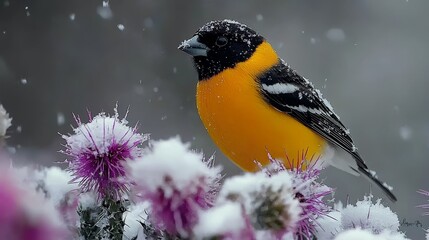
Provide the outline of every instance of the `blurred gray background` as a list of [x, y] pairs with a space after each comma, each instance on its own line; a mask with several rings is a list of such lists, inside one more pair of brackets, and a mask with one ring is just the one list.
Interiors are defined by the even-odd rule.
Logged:
[[[233, 1], [195, 0], [191, 1], [137, 0], [128, 1], [44, 0], [0, 0], [0, 101], [13, 117], [13, 126], [9, 131], [8, 145], [16, 148], [15, 159], [49, 166], [66, 158], [57, 152], [64, 142], [58, 133], [71, 133], [72, 113], [86, 116], [86, 108], [95, 114], [102, 110], [112, 113], [115, 103], [119, 102], [121, 115], [130, 107], [129, 121], [133, 124], [139, 121], [141, 131], [151, 133], [152, 140], [178, 135], [208, 155], [216, 151], [217, 162], [223, 165], [228, 176], [241, 172], [216, 149], [200, 121], [195, 106], [195, 87], [197, 76], [189, 56], [177, 50], [178, 43], [191, 36], [206, 21], [226, 18], [241, 21], [268, 38], [281, 56], [300, 73], [312, 81], [332, 104], [350, 130], [361, 153], [371, 168], [377, 171], [381, 178], [394, 187], [399, 200], [396, 204], [387, 203], [407, 223], [422, 222], [424, 228], [429, 227], [429, 217], [424, 218], [415, 206], [426, 202], [426, 198], [416, 193], [418, 189], [428, 189], [429, 149], [428, 77], [429, 73], [429, 2], [422, 0], [363, 0], [307, 1], [299, 0], [277, 1]], [[368, 182], [334, 169], [328, 169], [323, 174], [326, 184], [336, 188], [336, 199], [353, 202], [371, 190]], [[405, 226], [401, 229], [414, 239], [422, 239], [424, 231], [418, 225]], [[372, 189], [376, 196], [385, 197], [376, 189]]]

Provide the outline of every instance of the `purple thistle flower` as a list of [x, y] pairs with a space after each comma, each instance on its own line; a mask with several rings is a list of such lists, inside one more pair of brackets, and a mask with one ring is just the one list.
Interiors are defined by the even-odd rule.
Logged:
[[137, 127], [132, 128], [127, 126], [127, 121], [124, 119], [120, 120], [115, 107], [115, 115], [111, 117], [101, 113], [93, 118], [89, 115], [89, 123], [83, 124], [79, 117], [74, 116], [78, 126], [73, 129], [75, 134], [63, 137], [66, 141], [66, 150], [63, 152], [72, 158], [65, 161], [69, 163], [68, 171], [71, 171], [73, 177], [72, 182], [78, 182], [82, 192], [93, 191], [97, 192], [99, 197], [103, 198], [108, 196], [114, 199], [120, 199], [121, 194], [128, 191], [129, 187], [127, 183], [122, 179], [125, 175], [124, 162], [129, 159], [133, 160], [141, 155], [140, 145], [148, 139], [148, 135], [137, 134]]
[[288, 166], [287, 168], [284, 163], [275, 159], [268, 153], [268, 157], [271, 163], [267, 168], [263, 168], [261, 164], [257, 163], [262, 170], [270, 177], [275, 174], [286, 171], [291, 175], [295, 198], [299, 201], [301, 209], [300, 220], [297, 225], [295, 232], [296, 239], [311, 239], [315, 232], [315, 220], [321, 216], [327, 216], [331, 209], [323, 200], [324, 197], [333, 193], [333, 189], [317, 182], [316, 181], [320, 174], [318, 159], [313, 159], [314, 156], [307, 160], [307, 155], [304, 150], [303, 153], [299, 156], [300, 160], [295, 161], [294, 159], [289, 159], [286, 155], [286, 162]]
[[143, 200], [150, 202], [150, 219], [156, 226], [160, 230], [164, 230], [171, 234], [178, 234], [183, 237], [189, 237], [193, 226], [198, 222], [198, 211], [209, 208], [212, 204], [213, 194], [218, 183], [220, 168], [216, 167], [210, 167], [212, 160], [204, 161], [202, 155], [189, 150], [189, 144], [184, 145], [177, 137], [166, 141], [154, 142], [152, 148], [145, 154], [143, 159], [129, 162], [129, 177], [135, 185], [133, 186]]
[[54, 206], [40, 195], [33, 189], [29, 187], [19, 180], [14, 178], [11, 173], [4, 171], [0, 171], [0, 233], [1, 239], [18, 240], [46, 240], [69, 239], [70, 235], [66, 230], [61, 220], [59, 215]]

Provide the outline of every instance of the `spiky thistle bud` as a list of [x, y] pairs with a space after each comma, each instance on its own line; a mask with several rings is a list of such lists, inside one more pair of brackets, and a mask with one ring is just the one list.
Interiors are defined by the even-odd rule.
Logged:
[[229, 201], [238, 202], [243, 205], [246, 213], [250, 218], [250, 220], [255, 230], [270, 232], [272, 236], [280, 238], [289, 232], [293, 232], [297, 225], [301, 211], [298, 200], [295, 200], [292, 185], [292, 180], [287, 172], [279, 173], [270, 177], [263, 173], [247, 173], [241, 176], [236, 176], [226, 180], [219, 194], [218, 204]]
[[107, 197], [117, 200], [121, 199], [121, 195], [129, 190], [129, 185], [122, 179], [125, 175], [124, 164], [126, 160], [134, 160], [141, 155], [140, 145], [148, 139], [148, 135], [139, 134], [136, 127], [132, 128], [127, 126], [127, 122], [124, 117], [121, 121], [115, 108], [115, 116], [108, 116], [104, 113], [99, 114], [93, 118], [90, 116], [89, 123], [83, 124], [79, 117], [75, 117], [78, 126], [74, 129], [74, 134], [68, 136], [64, 135], [63, 137], [66, 141], [66, 150], [63, 152], [71, 157], [65, 161], [69, 163], [68, 170], [73, 174], [72, 182], [78, 182], [82, 192], [94, 191], [97, 192], [100, 199]]
[[325, 216], [330, 212], [331, 208], [325, 203], [324, 198], [329, 195], [332, 194], [333, 190], [325, 185], [316, 181], [320, 174], [320, 170], [318, 167], [318, 159], [307, 159], [305, 152], [303, 152], [298, 161], [290, 160], [286, 155], [288, 166], [286, 167], [284, 163], [275, 159], [268, 153], [268, 157], [271, 164], [266, 168], [260, 167], [267, 175], [272, 177], [279, 173], [286, 172], [291, 176], [292, 186], [294, 198], [299, 201], [300, 209], [301, 207], [300, 219], [297, 224], [295, 232], [295, 238], [302, 239], [311, 238], [315, 232], [316, 224], [315, 220], [321, 216]]

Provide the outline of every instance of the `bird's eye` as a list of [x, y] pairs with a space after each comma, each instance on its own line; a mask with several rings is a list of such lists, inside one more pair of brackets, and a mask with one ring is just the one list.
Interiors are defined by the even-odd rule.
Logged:
[[228, 39], [225, 37], [221, 36], [217, 38], [215, 43], [217, 43], [215, 44], [219, 47], [222, 47], [226, 45], [228, 43]]

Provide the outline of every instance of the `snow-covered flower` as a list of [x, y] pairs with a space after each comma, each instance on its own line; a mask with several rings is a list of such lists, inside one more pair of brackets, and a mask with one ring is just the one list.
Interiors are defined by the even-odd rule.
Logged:
[[115, 107], [115, 116], [108, 116], [104, 113], [99, 114], [93, 118], [90, 116], [89, 123], [83, 124], [79, 117], [75, 117], [78, 126], [74, 129], [74, 134], [68, 136], [64, 135], [63, 137], [66, 141], [66, 150], [63, 152], [71, 157], [65, 161], [69, 163], [68, 169], [73, 175], [72, 182], [78, 182], [83, 192], [89, 191], [93, 191], [97, 192], [100, 198], [109, 197], [115, 199], [119, 199], [122, 193], [127, 192], [129, 187], [123, 178], [125, 174], [124, 164], [128, 159], [133, 160], [141, 155], [140, 145], [149, 138], [148, 136], [137, 133], [137, 127], [132, 128], [128, 126], [125, 118], [120, 120]]
[[22, 168], [18, 170], [25, 181], [31, 184], [35, 185], [36, 190], [45, 194], [46, 198], [50, 200], [57, 207], [62, 204], [62, 202], [66, 200], [64, 199], [71, 196], [67, 196], [69, 192], [78, 188], [78, 185], [74, 183], [69, 183], [72, 179], [70, 172], [63, 170], [55, 166], [50, 167], [45, 167], [36, 169], [26, 168]]
[[168, 140], [153, 142], [152, 147], [145, 153], [143, 158], [135, 161], [129, 161], [128, 166], [129, 172], [128, 177], [135, 185], [135, 189], [143, 200], [150, 202], [150, 219], [158, 229], [167, 231], [170, 234], [178, 234], [183, 237], [189, 237], [193, 226], [198, 222], [198, 212], [211, 206], [211, 202], [213, 190], [217, 185], [220, 177], [220, 167], [209, 167], [203, 160], [203, 155], [189, 150], [189, 144], [183, 144], [179, 138], [172, 138]]
[[3, 105], [0, 104], [0, 138], [2, 138], [6, 136], [6, 132], [9, 127], [11, 126], [12, 118], [9, 117], [9, 115], [4, 108]]
[[50, 167], [36, 168], [27, 166], [13, 169], [14, 174], [22, 180], [27, 187], [35, 190], [42, 195], [58, 209], [65, 223], [70, 229], [75, 230], [77, 225], [78, 216], [76, 210], [77, 210], [79, 193], [78, 187], [76, 183], [70, 183], [72, 177], [70, 173], [55, 166]]
[[68, 234], [62, 221], [57, 211], [51, 202], [44, 199], [44, 197], [38, 193], [32, 188], [24, 184], [21, 180], [14, 177], [8, 172], [2, 170], [0, 176], [0, 235], [2, 239], [21, 240], [47, 240], [68, 239]]
[[314, 236], [318, 239], [322, 239], [326, 240], [330, 239], [334, 239], [335, 236], [342, 231], [341, 220], [341, 212], [336, 210], [332, 210], [332, 211], [328, 213], [324, 216], [320, 216], [320, 217], [316, 219]]
[[374, 204], [372, 201], [372, 196], [363, 198], [365, 199], [357, 202], [356, 205], [348, 205], [341, 211], [342, 215], [341, 220], [343, 229], [362, 228], [370, 231], [375, 234], [379, 234], [385, 230], [392, 232], [398, 232], [400, 226], [398, 216], [388, 207], [381, 205], [381, 199], [378, 199]]
[[199, 221], [193, 230], [194, 234], [197, 239], [208, 239], [231, 240], [240, 240], [244, 239], [248, 240], [252, 240], [256, 239], [255, 233], [248, 216], [244, 211], [242, 205], [236, 202], [226, 202], [226, 203], [213, 207], [205, 211], [202, 211], [199, 216]]
[[384, 231], [378, 234], [375, 234], [370, 231], [358, 228], [356, 229], [352, 229], [339, 233], [335, 239], [336, 240], [409, 240], [403, 234], [399, 233], [393, 233], [388, 231]]
[[132, 239], [136, 237], [137, 235], [138, 239], [146, 239], [142, 236], [144, 235], [143, 229], [141, 222], [142, 222], [146, 221], [147, 217], [147, 210], [149, 207], [149, 203], [147, 202], [140, 202], [130, 206], [127, 212], [124, 213], [123, 218], [125, 222], [124, 231], [124, 238], [127, 239]]
[[300, 220], [301, 209], [299, 205], [299, 201], [295, 198], [290, 175], [286, 172], [281, 172], [270, 177], [268, 177], [265, 173], [260, 172], [256, 173], [247, 173], [243, 175], [230, 178], [226, 180], [219, 194], [217, 204], [223, 204], [230, 201], [240, 203], [244, 208], [245, 212], [250, 218], [250, 220], [255, 230], [269, 232], [273, 238], [280, 238], [287, 233], [292, 232], [296, 229], [298, 221]]
[[315, 222], [317, 218], [325, 216], [332, 210], [325, 202], [324, 198], [333, 193], [334, 190], [316, 181], [320, 174], [318, 159], [312, 159], [314, 158], [307, 159], [307, 154], [304, 152], [298, 161], [290, 159], [286, 156], [288, 166], [286, 167], [283, 162], [275, 159], [269, 154], [268, 155], [271, 164], [267, 168], [260, 167], [267, 175], [272, 177], [281, 172], [286, 172], [291, 176], [292, 184], [292, 188], [294, 193], [294, 197], [299, 201], [301, 210], [300, 218], [295, 233], [297, 238], [309, 238], [316, 233], [316, 226]]

